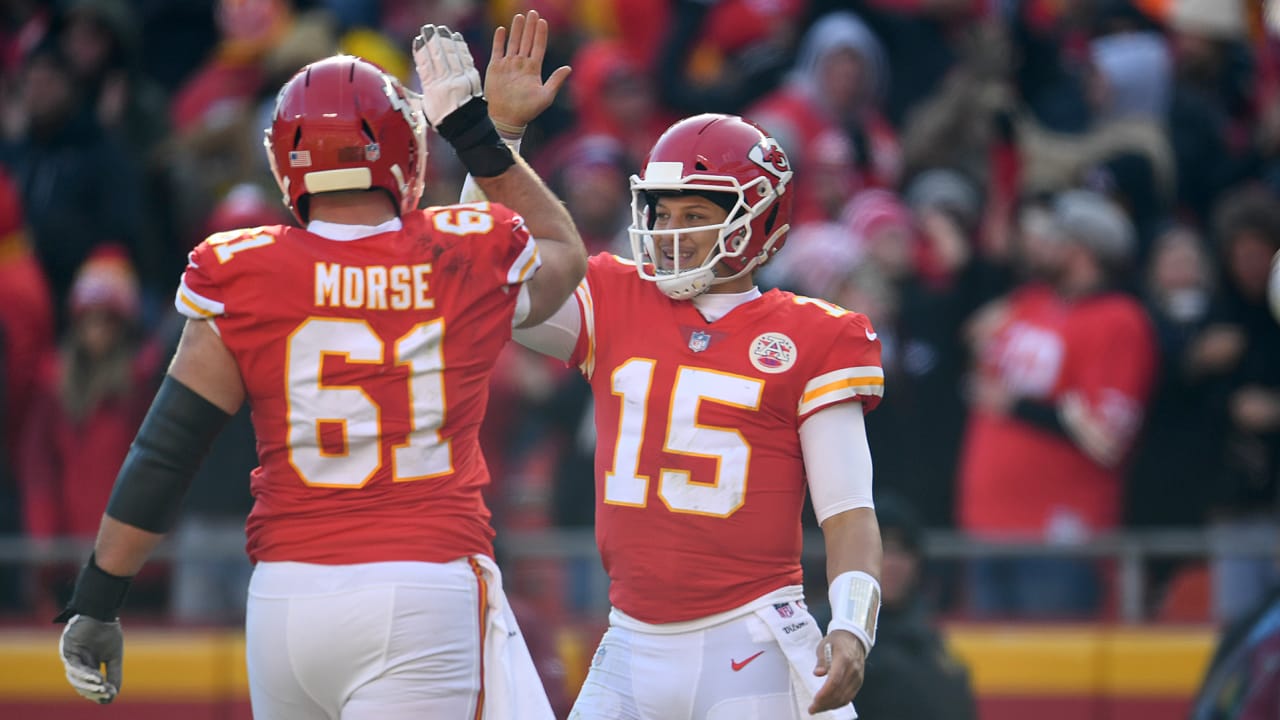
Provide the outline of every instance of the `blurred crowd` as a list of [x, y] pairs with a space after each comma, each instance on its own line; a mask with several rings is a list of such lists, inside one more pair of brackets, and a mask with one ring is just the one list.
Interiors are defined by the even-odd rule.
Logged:
[[[463, 32], [483, 68], [493, 28], [521, 9], [536, 8], [552, 25], [548, 67], [572, 65], [568, 90], [526, 133], [522, 152], [567, 204], [591, 250], [624, 254], [632, 201], [627, 182], [662, 129], [675, 118], [704, 111], [741, 113], [777, 136], [796, 168], [795, 211], [788, 247], [763, 272], [763, 282], [869, 314], [884, 348], [887, 400], [868, 419], [878, 492], [906, 505], [924, 527], [957, 529], [978, 538], [1074, 543], [1124, 527], [1200, 527], [1224, 551], [1212, 565], [1218, 619], [1238, 617], [1280, 579], [1272, 559], [1230, 555], [1233, 546], [1280, 541], [1280, 328], [1266, 310], [1270, 260], [1280, 246], [1280, 10], [1241, 0], [296, 0], [5, 0], [0, 5], [0, 400], [0, 535], [92, 538], [112, 483], [182, 327], [171, 301], [187, 251], [212, 232], [288, 221], [261, 148], [278, 86], [303, 64], [337, 52], [361, 55], [415, 86], [407, 48], [420, 23], [446, 24]], [[495, 526], [503, 530], [590, 526], [594, 440], [588, 387], [574, 371], [511, 345], [493, 379], [486, 436]], [[952, 602], [975, 616], [1095, 615], [1104, 611], [1106, 572], [1067, 558], [975, 563]], [[195, 483], [174, 542], [197, 547], [240, 541], [255, 454], [247, 409], [228, 427]], [[154, 570], [150, 585], [177, 617], [195, 621], [232, 621], [242, 611], [245, 562]], [[49, 568], [0, 583], [0, 606], [52, 615], [73, 569]], [[426, 203], [455, 202], [464, 174], [448, 147], [432, 137]], [[570, 568], [560, 590], [533, 594], [531, 602], [584, 609], [589, 569]], [[1083, 403], [1057, 394], [1060, 384], [1115, 393]]]

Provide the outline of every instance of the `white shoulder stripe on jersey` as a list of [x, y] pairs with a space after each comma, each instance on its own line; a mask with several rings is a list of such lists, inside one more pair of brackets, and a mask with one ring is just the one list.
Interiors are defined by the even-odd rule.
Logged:
[[190, 289], [186, 284], [184, 278], [180, 283], [175, 299], [175, 306], [178, 311], [185, 316], [196, 319], [206, 319], [222, 315], [226, 309], [224, 304], [204, 297]]
[[583, 360], [579, 367], [589, 381], [594, 371], [595, 361], [595, 344], [596, 344], [593, 300], [588, 280], [584, 277], [575, 291], [575, 296], [583, 312], [583, 316], [585, 320], [583, 330], [586, 335], [586, 352]]
[[540, 256], [537, 251], [536, 241], [531, 236], [527, 241], [525, 247], [509, 268], [506, 277], [507, 284], [512, 285], [519, 284], [527, 281], [541, 264]]
[[859, 366], [836, 370], [813, 378], [806, 385], [798, 406], [798, 414], [805, 415], [816, 409], [832, 403], [862, 396], [882, 396], [884, 383], [883, 369], [876, 366]]

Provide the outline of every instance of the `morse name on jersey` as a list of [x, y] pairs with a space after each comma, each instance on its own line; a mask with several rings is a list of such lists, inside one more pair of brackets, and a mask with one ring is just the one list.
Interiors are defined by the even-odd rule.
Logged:
[[428, 277], [432, 270], [431, 264], [397, 265], [344, 266], [337, 263], [316, 262], [315, 267], [314, 298], [316, 307], [342, 307], [354, 309], [387, 310], [430, 309], [434, 307], [434, 300], [429, 293], [430, 287]]

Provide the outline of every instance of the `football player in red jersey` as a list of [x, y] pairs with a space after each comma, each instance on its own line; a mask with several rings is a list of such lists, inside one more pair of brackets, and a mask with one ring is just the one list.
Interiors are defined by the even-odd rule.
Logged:
[[[488, 116], [478, 76], [462, 38], [442, 27], [425, 26], [415, 46], [424, 88], [422, 99], [411, 97], [395, 79], [359, 58], [340, 56], [310, 64], [284, 85], [264, 144], [276, 179], [301, 227], [263, 227], [215, 235], [193, 250], [175, 302], [190, 320], [168, 374], [117, 480], [95, 547], [67, 609], [60, 651], [72, 687], [89, 699], [109, 703], [120, 689], [122, 635], [117, 616], [130, 581], [169, 526], [200, 457], [227, 418], [246, 400], [251, 402], [261, 464], [251, 479], [256, 501], [248, 522], [248, 552], [255, 562], [246, 621], [250, 693], [255, 717], [278, 719], [552, 718], [552, 712], [504, 596], [492, 558], [490, 518], [480, 493], [488, 478], [477, 439], [491, 369], [513, 326], [538, 324], [563, 304], [583, 275], [586, 253], [568, 215], [539, 179], [502, 144]], [[420, 209], [428, 122], [444, 137], [495, 203]], [[522, 91], [549, 104], [557, 88], [534, 79]], [[534, 21], [519, 52], [537, 53]]]
[[[822, 301], [773, 290], [762, 294], [753, 282], [753, 272], [786, 242], [792, 195], [792, 173], [784, 150], [763, 130], [739, 117], [707, 114], [678, 121], [659, 138], [641, 174], [633, 178], [632, 261], [604, 253], [590, 258], [586, 277], [571, 300], [541, 326], [516, 331], [518, 342], [578, 366], [592, 386], [596, 417], [596, 535], [610, 583], [611, 621], [570, 718], [585, 720], [726, 720], [733, 718], [855, 717], [851, 705], [874, 639], [879, 600], [880, 539], [872, 502], [872, 465], [862, 418], [883, 396], [878, 336], [864, 316]], [[825, 537], [833, 619], [825, 636], [803, 604], [801, 568], [801, 511], [808, 489]], [[489, 82], [494, 123], [517, 131], [537, 114], [525, 97]]]

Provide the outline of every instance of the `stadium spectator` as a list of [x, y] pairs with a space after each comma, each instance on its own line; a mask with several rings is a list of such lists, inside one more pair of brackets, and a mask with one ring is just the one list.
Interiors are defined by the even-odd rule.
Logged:
[[[1022, 223], [1022, 252], [1032, 280], [980, 311], [969, 328], [975, 363], [969, 386], [971, 409], [959, 467], [960, 526], [977, 537], [993, 540], [1019, 539], [1061, 544], [1076, 543], [1119, 526], [1125, 465], [1140, 430], [1157, 369], [1155, 341], [1150, 321], [1136, 300], [1115, 289], [1135, 248], [1132, 224], [1114, 204], [1093, 192], [1076, 190], [1054, 197], [1050, 206], [1027, 206]], [[1087, 617], [1101, 609], [1103, 586], [1097, 567], [1088, 560], [1061, 557], [1021, 558], [983, 558], [973, 562], [968, 595], [974, 611], [982, 616]]]

